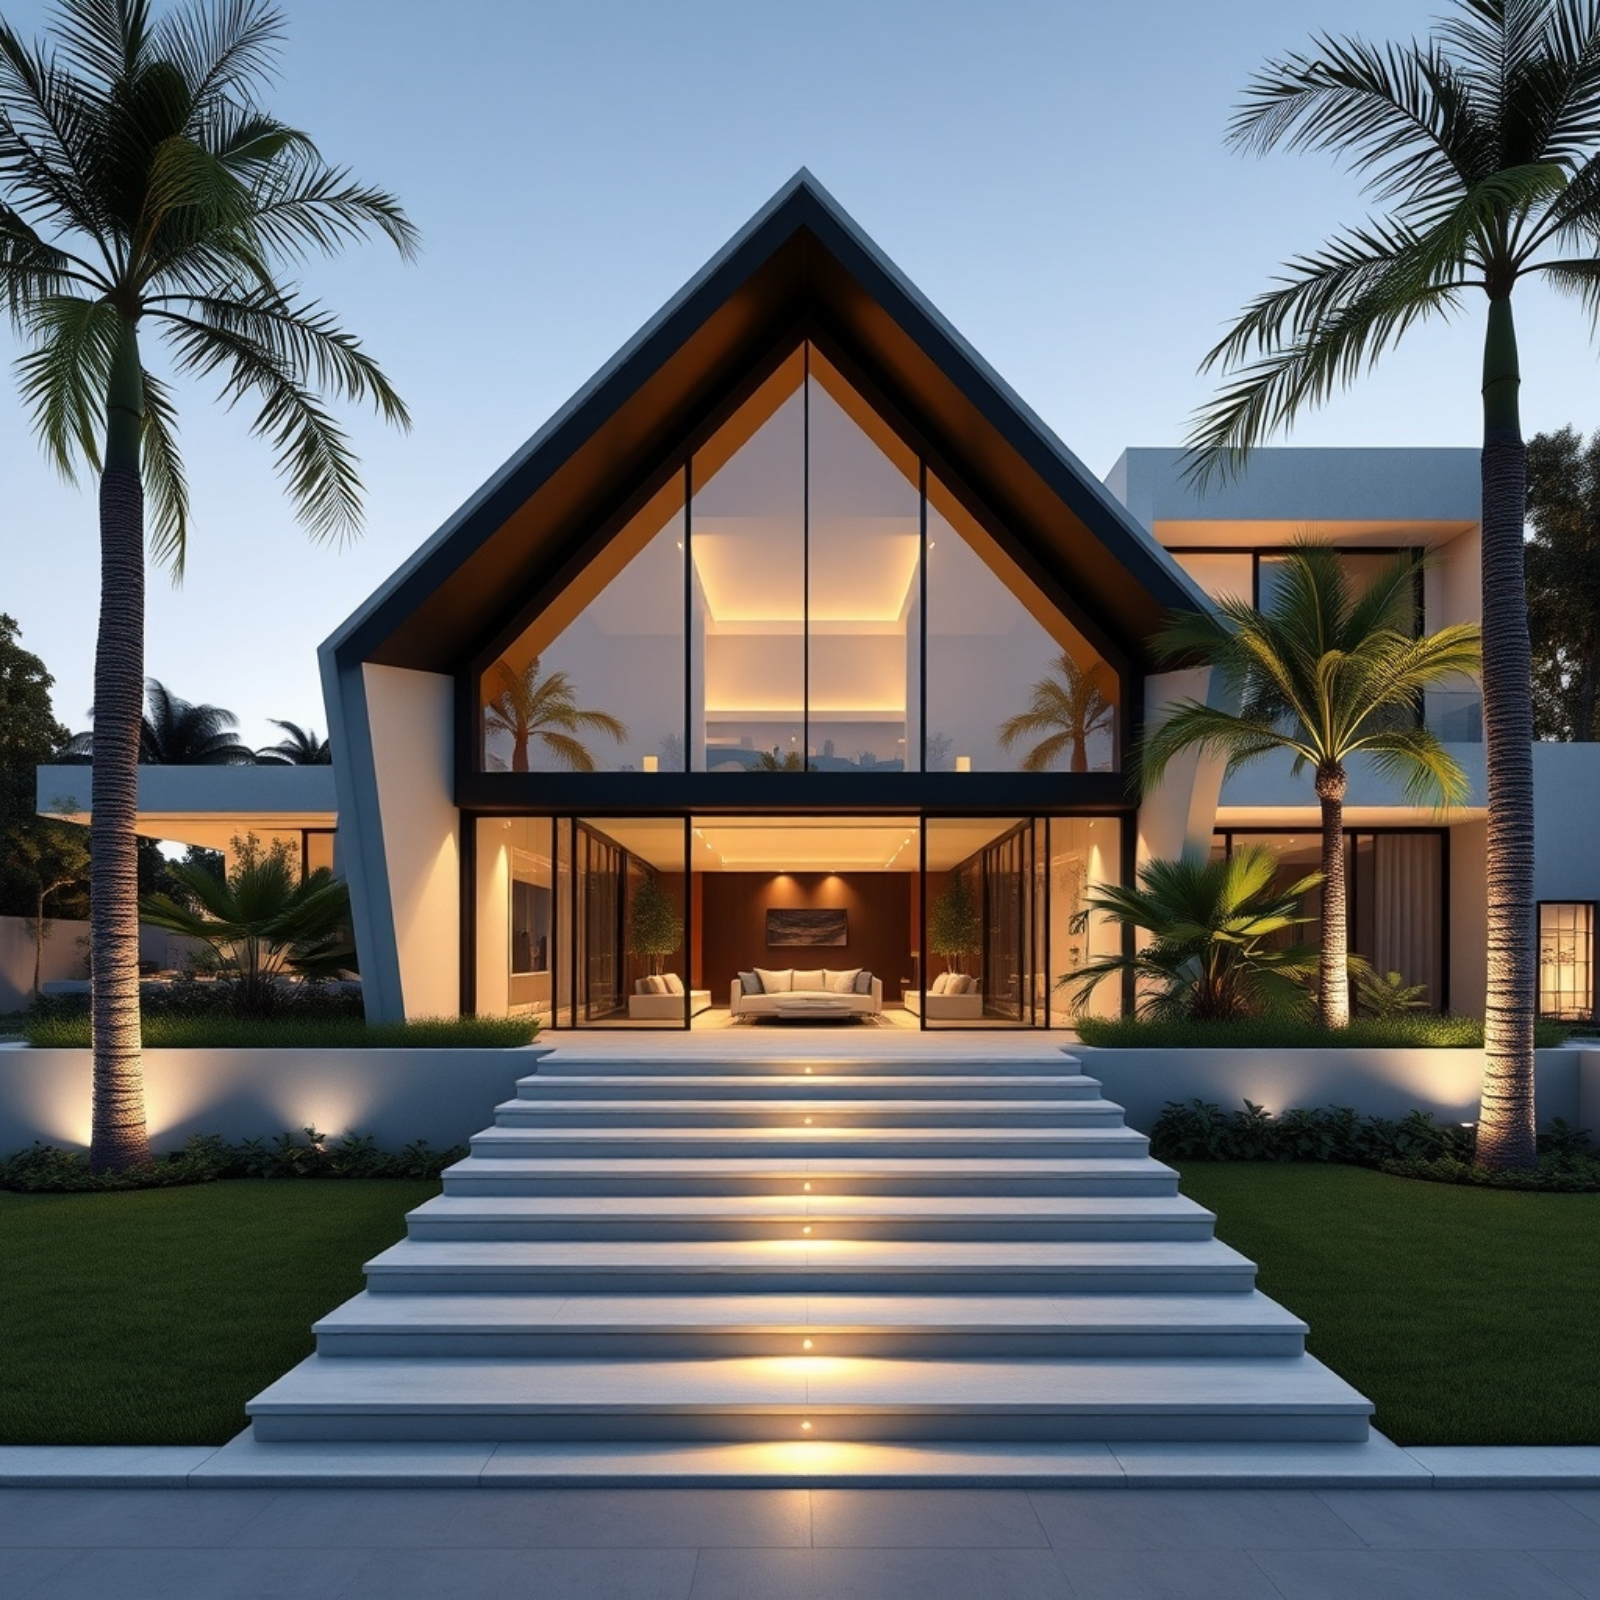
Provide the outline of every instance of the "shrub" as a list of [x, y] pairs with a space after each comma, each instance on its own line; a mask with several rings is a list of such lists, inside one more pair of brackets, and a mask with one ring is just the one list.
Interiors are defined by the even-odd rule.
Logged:
[[[539, 1024], [533, 1017], [491, 1018], [470, 1017], [422, 1019], [384, 1024], [368, 1024], [358, 1016], [306, 1013], [299, 1009], [270, 1019], [239, 1018], [226, 1012], [145, 1014], [141, 1029], [146, 1048], [299, 1048], [303, 1049], [434, 1048], [515, 1048], [529, 1044], [538, 1036]], [[90, 1020], [81, 1009], [71, 1014], [30, 1015], [25, 1026], [29, 1044], [39, 1048], [88, 1048], [90, 1041]]]
[[[1141, 1018], [1080, 1018], [1073, 1023], [1084, 1045], [1101, 1048], [1176, 1049], [1194, 1048], [1268, 1049], [1369, 1048], [1482, 1048], [1483, 1024], [1475, 1019], [1412, 1012], [1384, 1019], [1359, 1017], [1343, 1028], [1328, 1028], [1313, 1020], [1286, 1018], [1243, 1018], [1225, 1023], [1181, 1020], [1158, 1021]], [[1540, 1049], [1563, 1045], [1574, 1031], [1565, 1024], [1541, 1020], [1536, 1024], [1535, 1042]]]
[[259, 1138], [232, 1144], [213, 1134], [190, 1139], [182, 1152], [161, 1156], [145, 1167], [93, 1173], [84, 1153], [36, 1143], [0, 1163], [0, 1189], [30, 1193], [96, 1192], [190, 1185], [227, 1179], [350, 1178], [432, 1179], [468, 1153], [466, 1145], [438, 1151], [419, 1139], [396, 1153], [379, 1151], [371, 1137], [352, 1133], [330, 1142], [327, 1136], [308, 1126], [301, 1138], [287, 1132], [269, 1142]]
[[1401, 1119], [1361, 1116], [1351, 1108], [1289, 1109], [1276, 1116], [1246, 1099], [1241, 1110], [1229, 1111], [1198, 1098], [1187, 1103], [1168, 1102], [1151, 1132], [1151, 1153], [1161, 1160], [1327, 1162], [1372, 1167], [1389, 1174], [1436, 1181], [1564, 1192], [1600, 1191], [1600, 1153], [1593, 1148], [1588, 1133], [1556, 1119], [1548, 1132], [1539, 1136], [1539, 1165], [1534, 1172], [1500, 1172], [1475, 1164], [1476, 1126], [1437, 1123], [1431, 1114], [1417, 1109]]

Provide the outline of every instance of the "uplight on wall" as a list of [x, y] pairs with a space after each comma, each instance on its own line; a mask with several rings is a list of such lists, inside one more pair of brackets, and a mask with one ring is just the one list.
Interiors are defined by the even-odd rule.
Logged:
[[958, 755], [955, 759], [955, 771], [969, 774], [972, 770], [972, 758], [968, 755]]
[[642, 764], [644, 772], [653, 773], [659, 771], [659, 755], [649, 754], [642, 757]]

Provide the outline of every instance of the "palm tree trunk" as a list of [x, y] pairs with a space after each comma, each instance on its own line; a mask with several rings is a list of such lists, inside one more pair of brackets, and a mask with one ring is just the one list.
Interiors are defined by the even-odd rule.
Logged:
[[1317, 770], [1315, 787], [1321, 806], [1322, 846], [1322, 923], [1319, 1008], [1324, 1027], [1345, 1027], [1350, 1021], [1348, 957], [1348, 901], [1342, 815], [1343, 802], [1347, 788], [1347, 775], [1342, 765], [1333, 762]]
[[98, 1172], [149, 1163], [140, 1032], [138, 953], [139, 943], [136, 821], [139, 741], [143, 705], [144, 537], [140, 459], [143, 395], [136, 331], [125, 324], [108, 392], [106, 456], [99, 491], [101, 558], [100, 606], [94, 678], [95, 717], [90, 838], [90, 924], [93, 1061], [91, 1167]]
[[1526, 451], [1520, 428], [1518, 356], [1510, 300], [1491, 300], [1484, 363], [1484, 444], [1482, 458], [1482, 680], [1487, 779], [1487, 983], [1485, 1005], [1485, 1062], [1477, 1145], [1478, 1162], [1497, 1169], [1531, 1168], [1536, 1162], [1533, 1033], [1535, 1007], [1534, 874], [1531, 659], [1524, 570]]

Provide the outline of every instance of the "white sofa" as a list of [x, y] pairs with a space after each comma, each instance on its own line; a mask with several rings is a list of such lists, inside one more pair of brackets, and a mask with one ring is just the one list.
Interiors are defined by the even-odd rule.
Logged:
[[903, 1001], [906, 1010], [914, 1015], [925, 1015], [929, 1021], [952, 1020], [982, 1020], [983, 995], [978, 992], [956, 994], [929, 993], [925, 997], [922, 991], [909, 990], [904, 992]]
[[755, 969], [759, 975], [787, 981], [788, 987], [779, 984], [758, 994], [746, 994], [738, 977], [731, 984], [730, 1011], [733, 1017], [773, 1017], [779, 1014], [779, 1002], [789, 996], [821, 997], [847, 1002], [850, 1015], [875, 1015], [881, 1012], [883, 1000], [882, 979], [872, 977], [869, 993], [840, 992], [829, 987], [827, 979], [833, 975], [826, 968], [813, 971], [786, 969]]
[[[658, 994], [649, 992], [646, 980], [640, 979], [635, 982], [635, 992], [628, 997], [628, 1011], [630, 1020], [681, 1022], [684, 1016], [684, 994]], [[694, 989], [689, 991], [689, 1015], [693, 1016], [709, 1008], [711, 1003], [710, 989]]]

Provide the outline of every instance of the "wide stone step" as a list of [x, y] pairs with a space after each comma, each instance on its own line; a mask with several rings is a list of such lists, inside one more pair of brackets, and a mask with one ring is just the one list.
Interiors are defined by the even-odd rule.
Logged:
[[1211, 1237], [1214, 1214], [1180, 1196], [982, 1197], [880, 1197], [802, 1192], [798, 1195], [738, 1196], [439, 1196], [407, 1215], [410, 1239], [529, 1240], [814, 1239], [911, 1240], [1163, 1240]]
[[1215, 1359], [942, 1361], [786, 1356], [684, 1361], [518, 1361], [310, 1357], [246, 1405], [259, 1439], [474, 1440], [930, 1440], [1358, 1440], [1366, 1437], [1371, 1405], [1315, 1359], [1302, 1355], [1245, 1361]]
[[1217, 1240], [1083, 1242], [818, 1240], [658, 1241], [402, 1241], [366, 1263], [367, 1288], [378, 1293], [480, 1293], [611, 1294], [758, 1293], [1013, 1294], [1246, 1292], [1254, 1287], [1255, 1265]]
[[538, 1074], [517, 1080], [516, 1098], [527, 1101], [637, 1099], [653, 1102], [667, 1099], [759, 1101], [794, 1099], [1043, 1100], [1093, 1101], [1101, 1098], [1099, 1081], [1085, 1076], [1024, 1073], [979, 1075], [868, 1074], [844, 1075], [834, 1073], [828, 1065], [802, 1073], [645, 1075], [570, 1075]]
[[1148, 1152], [1148, 1138], [1128, 1128], [1006, 1127], [975, 1130], [964, 1127], [854, 1128], [803, 1125], [796, 1127], [495, 1127], [472, 1136], [469, 1147], [474, 1156], [627, 1158], [640, 1156], [700, 1158], [740, 1154], [819, 1161], [878, 1158], [1124, 1158]]
[[767, 1295], [583, 1296], [364, 1293], [340, 1306], [315, 1325], [318, 1353], [330, 1357], [576, 1358], [681, 1360], [781, 1354], [931, 1359], [1198, 1356], [1292, 1356], [1302, 1352], [1306, 1325], [1259, 1292], [1225, 1294], [1030, 1296]]
[[471, 1156], [444, 1170], [445, 1194], [640, 1196], [653, 1195], [785, 1196], [800, 1193], [850, 1193], [860, 1196], [1042, 1196], [1084, 1194], [1172, 1195], [1178, 1191], [1178, 1172], [1148, 1157], [1049, 1159], [895, 1159], [800, 1161], [778, 1158], [655, 1159], [650, 1157], [600, 1160], [545, 1158], [522, 1159], [498, 1154], [488, 1158]]
[[830, 1100], [790, 1099], [756, 1103], [737, 1099], [655, 1100], [635, 1098], [626, 1100], [510, 1100], [495, 1106], [495, 1122], [498, 1127], [591, 1128], [906, 1128], [1115, 1128], [1124, 1124], [1123, 1108], [1109, 1101], [965, 1100]]
[[906, 1075], [935, 1078], [947, 1076], [1013, 1076], [1020, 1072], [1082, 1077], [1080, 1060], [1058, 1050], [1020, 1056], [1002, 1051], [986, 1052], [980, 1048], [943, 1058], [927, 1050], [919, 1040], [882, 1053], [838, 1054], [791, 1052], [697, 1053], [691, 1048], [684, 1053], [633, 1053], [623, 1050], [604, 1055], [556, 1052], [537, 1063], [536, 1076], [569, 1079], [616, 1076], [648, 1076], [652, 1077], [785, 1075], [826, 1074], [838, 1076]]

